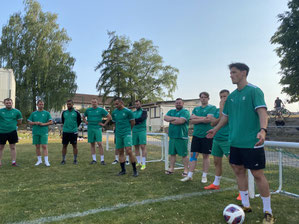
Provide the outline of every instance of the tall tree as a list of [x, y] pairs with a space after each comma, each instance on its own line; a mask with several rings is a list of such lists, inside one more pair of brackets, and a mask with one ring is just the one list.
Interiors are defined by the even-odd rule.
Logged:
[[76, 92], [77, 86], [75, 82], [76, 78], [73, 68], [75, 60], [65, 49], [66, 45], [70, 40], [65, 30], [60, 28], [57, 22], [57, 14], [53, 14], [48, 12], [43, 12], [39, 3], [34, 0], [25, 0], [25, 15], [18, 13], [13, 14], [10, 18], [8, 24], [2, 28], [2, 32], [0, 46], [0, 66], [13, 69], [16, 79], [16, 105], [25, 115], [36, 108], [36, 101], [38, 97], [45, 101], [45, 108], [49, 110], [51, 109], [60, 110], [66, 99], [71, 96]]
[[280, 70], [281, 76], [280, 84], [284, 86], [283, 87], [282, 92], [287, 93], [290, 97], [290, 102], [299, 102], [299, 39], [299, 0], [292, 0], [288, 2], [288, 8], [291, 10], [278, 15], [279, 20], [281, 23], [276, 33], [272, 36], [271, 41], [272, 44], [276, 44], [280, 45], [276, 49], [277, 55], [281, 58], [280, 62], [281, 72]]
[[107, 95], [120, 96], [124, 97], [126, 102], [127, 103], [133, 104], [135, 99], [141, 99], [146, 102], [161, 100], [165, 97], [171, 98], [177, 86], [176, 81], [177, 81], [178, 69], [168, 65], [164, 65], [163, 59], [159, 54], [157, 46], [154, 46], [152, 41], [143, 38], [133, 43], [126, 37], [122, 36], [118, 36], [113, 32], [108, 32], [109, 37], [110, 39], [108, 49], [103, 51], [102, 55], [102, 59], [96, 67], [96, 71], [100, 69], [100, 77], [97, 83], [97, 88], [101, 95], [104, 95], [103, 101]]

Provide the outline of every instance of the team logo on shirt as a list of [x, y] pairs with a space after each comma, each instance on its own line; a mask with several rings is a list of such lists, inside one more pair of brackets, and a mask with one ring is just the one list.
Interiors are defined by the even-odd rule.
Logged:
[[232, 102], [235, 102], [233, 101], [235, 100], [231, 99]]
[[245, 100], [245, 96], [243, 96], [242, 98], [243, 102]]

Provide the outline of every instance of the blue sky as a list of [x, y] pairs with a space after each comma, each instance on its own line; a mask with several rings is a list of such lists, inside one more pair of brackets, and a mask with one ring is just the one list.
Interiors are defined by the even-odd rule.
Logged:
[[[278, 96], [285, 100], [287, 96], [281, 94], [281, 87], [278, 83], [280, 79], [279, 72], [279, 59], [274, 51], [276, 46], [271, 45], [269, 41], [279, 25], [277, 15], [287, 10], [287, 0], [252, 0], [248, 1], [234, 0], [149, 0], [88, 0], [84, 1], [74, 0], [40, 0], [43, 10], [58, 14], [58, 22], [60, 26], [66, 29], [68, 34], [72, 39], [67, 48], [71, 55], [76, 58], [75, 70], [77, 75], [78, 93], [97, 94], [95, 86], [100, 74], [94, 71], [96, 64], [101, 60], [100, 56], [102, 52], [108, 45], [107, 31], [115, 31], [120, 35], [125, 35], [133, 41], [143, 38], [152, 40], [159, 49], [160, 55], [164, 58], [164, 62], [179, 69], [178, 86], [173, 98], [180, 97], [187, 99], [197, 98], [200, 91], [208, 91], [211, 96], [210, 103], [218, 105], [219, 99], [218, 92], [224, 88], [231, 90], [236, 88], [231, 82], [227, 65], [232, 62], [244, 62], [250, 66], [250, 72], [248, 78], [249, 82], [258, 86], [264, 91], [266, 102], [269, 108], [273, 108], [274, 99]], [[1, 0], [1, 6], [0, 23], [1, 27], [6, 24], [9, 18], [14, 12], [23, 11], [23, 0]], [[299, 111], [299, 105], [295, 104], [287, 106], [293, 111]]]

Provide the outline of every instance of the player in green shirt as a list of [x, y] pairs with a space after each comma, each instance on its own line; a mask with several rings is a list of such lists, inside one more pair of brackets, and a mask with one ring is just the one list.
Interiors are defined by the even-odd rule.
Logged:
[[73, 100], [68, 100], [67, 103], [67, 110], [63, 111], [61, 117], [62, 122], [63, 126], [62, 141], [63, 146], [62, 149], [62, 160], [61, 164], [63, 165], [66, 163], [65, 159], [67, 151], [67, 147], [69, 143], [72, 144], [73, 148], [74, 159], [73, 164], [77, 164], [77, 159], [78, 151], [77, 144], [78, 132], [78, 128], [82, 120], [81, 121], [81, 116], [79, 112], [73, 108]]
[[39, 166], [42, 162], [41, 153], [40, 146], [41, 148], [42, 146], [45, 163], [45, 164], [48, 168], [50, 165], [48, 158], [48, 126], [52, 124], [53, 124], [52, 119], [52, 118], [49, 112], [44, 110], [44, 103], [42, 100], [38, 100], [37, 104], [38, 110], [33, 112], [28, 119], [28, 121], [29, 125], [33, 125], [32, 130], [33, 143], [36, 147], [36, 152], [38, 161], [36, 162], [35, 166]]
[[115, 98], [114, 101], [114, 105], [116, 109], [112, 112], [112, 121], [115, 123], [116, 127], [115, 131], [116, 130], [115, 134], [116, 138], [116, 149], [118, 149], [119, 153], [119, 160], [121, 168], [121, 170], [118, 175], [120, 176], [126, 174], [125, 164], [125, 160], [124, 151], [126, 151], [126, 154], [129, 155], [130, 161], [132, 165], [133, 169], [133, 176], [137, 178], [138, 174], [136, 167], [136, 159], [132, 152], [132, 129], [135, 125], [135, 121], [134, 116], [132, 111], [125, 107], [123, 102], [121, 98]]
[[229, 65], [231, 80], [232, 78], [232, 83], [237, 85], [237, 89], [228, 96], [223, 111], [223, 115], [216, 127], [209, 131], [207, 137], [212, 138], [216, 133], [216, 132], [228, 122], [229, 126], [230, 158], [230, 162], [237, 178], [238, 187], [241, 196], [242, 204], [244, 211], [248, 212], [252, 211], [249, 201], [248, 190], [248, 180], [246, 174], [246, 169], [250, 169], [253, 175], [263, 202], [263, 210], [265, 214], [263, 223], [274, 223], [271, 207], [269, 185], [263, 171], [265, 167], [265, 161], [264, 142], [266, 137], [268, 121], [267, 116], [267, 110], [263, 93], [259, 88], [248, 83], [247, 79], [249, 68], [246, 64], [240, 63], [234, 63]]
[[[133, 144], [135, 147], [135, 153], [137, 161], [137, 166], [141, 165], [141, 170], [144, 170], [146, 167], [146, 157], [147, 153], [146, 148], [146, 126], [147, 112], [142, 109], [140, 100], [136, 100], [135, 102], [135, 106], [136, 110], [133, 112], [135, 120], [135, 125], [132, 130], [133, 134]], [[142, 160], [140, 157], [140, 148], [142, 152]]]
[[[224, 154], [228, 159], [229, 157], [230, 149], [230, 145], [228, 141], [228, 134], [229, 136], [228, 129], [228, 124], [227, 124], [219, 130], [213, 139], [212, 154], [214, 158], [215, 172], [216, 176], [215, 174], [214, 182], [208, 186], [204, 187], [204, 189], [209, 190], [215, 190], [220, 189], [220, 183], [222, 172], [222, 158]], [[226, 100], [229, 94], [229, 91], [224, 89], [220, 91], [219, 96], [220, 94], [220, 102], [219, 109], [217, 109], [211, 123], [212, 126], [216, 126], [220, 120], [221, 119], [224, 106]]]
[[167, 112], [167, 113], [164, 117], [164, 121], [169, 122], [168, 137], [169, 135], [169, 146], [170, 162], [170, 166], [169, 170], [165, 170], [166, 175], [173, 174], [176, 160], [176, 155], [182, 156], [184, 167], [184, 172], [183, 174], [188, 172], [188, 134], [190, 114], [189, 111], [183, 108], [184, 103], [182, 98], [176, 98], [175, 105], [176, 109], [173, 109]]
[[[104, 158], [104, 152], [102, 144], [102, 128], [106, 126], [111, 119], [111, 115], [104, 109], [98, 106], [98, 101], [95, 97], [91, 101], [91, 103], [92, 107], [87, 109], [84, 114], [83, 116], [83, 120], [88, 126], [88, 141], [91, 145], [91, 148], [92, 160], [90, 164], [94, 164], [97, 163], [96, 158], [96, 153], [95, 144], [97, 143], [99, 150], [99, 151], [101, 158], [101, 165], [105, 165]], [[103, 117], [107, 118], [105, 122], [103, 123], [102, 124]]]
[[22, 122], [22, 115], [20, 111], [16, 109], [12, 108], [13, 103], [12, 99], [8, 98], [7, 97], [4, 101], [5, 108], [0, 109], [0, 168], [2, 165], [2, 157], [4, 148], [7, 141], [9, 142], [10, 151], [11, 151], [12, 166], [17, 167], [16, 160], [16, 144], [18, 141], [17, 129], [17, 125], [20, 125]]
[[209, 104], [209, 94], [206, 92], [202, 92], [198, 95], [201, 103], [201, 106], [194, 108], [191, 116], [190, 121], [194, 126], [193, 135], [191, 145], [191, 156], [189, 164], [189, 171], [186, 177], [180, 180], [184, 182], [187, 181], [192, 180], [193, 173], [196, 167], [198, 154], [201, 153], [203, 158], [203, 170], [201, 183], [207, 183], [207, 175], [209, 167], [210, 162], [209, 158], [209, 154], [211, 154], [213, 140], [206, 138], [206, 132], [211, 129], [212, 129], [211, 122], [214, 116], [216, 110], [215, 106]]

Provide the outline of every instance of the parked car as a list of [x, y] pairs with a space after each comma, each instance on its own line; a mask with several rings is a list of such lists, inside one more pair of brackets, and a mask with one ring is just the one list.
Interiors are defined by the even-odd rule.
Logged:
[[86, 131], [87, 131], [87, 127], [89, 127], [84, 123], [82, 122], [78, 128], [78, 131], [83, 131], [81, 130]]

